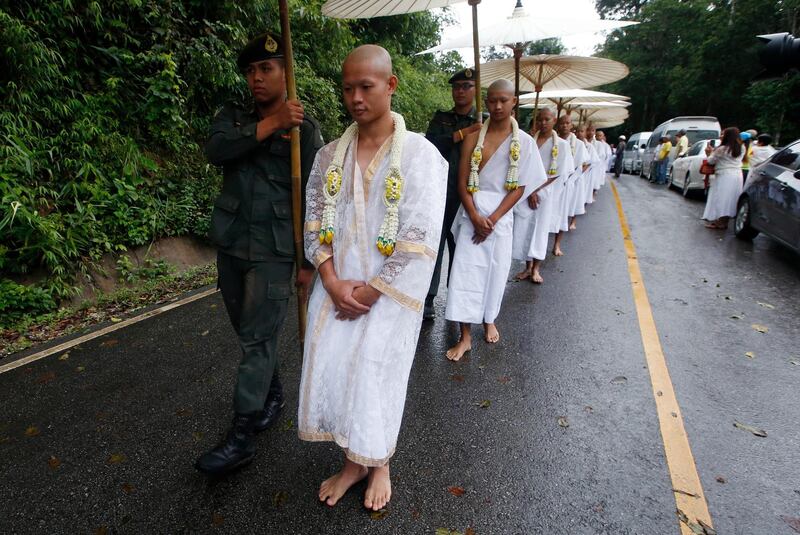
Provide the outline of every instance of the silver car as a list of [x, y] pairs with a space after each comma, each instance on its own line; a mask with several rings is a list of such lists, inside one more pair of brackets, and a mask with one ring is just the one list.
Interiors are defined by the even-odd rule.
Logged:
[[684, 197], [688, 197], [694, 192], [705, 191], [704, 175], [700, 174], [700, 168], [702, 163], [707, 157], [705, 153], [705, 148], [709, 144], [714, 148], [719, 140], [713, 139], [711, 140], [702, 140], [695, 143], [691, 146], [686, 156], [674, 160], [668, 169], [668, 182], [670, 187], [682, 191]]

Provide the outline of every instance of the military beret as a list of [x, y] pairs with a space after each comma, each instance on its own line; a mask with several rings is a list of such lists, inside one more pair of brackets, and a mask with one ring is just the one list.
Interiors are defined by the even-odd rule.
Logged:
[[470, 68], [466, 68], [454, 74], [448, 81], [449, 85], [460, 81], [474, 81], [476, 72]]
[[284, 58], [283, 40], [279, 34], [268, 32], [253, 38], [241, 51], [237, 59], [237, 66], [243, 71], [252, 63], [274, 58]]

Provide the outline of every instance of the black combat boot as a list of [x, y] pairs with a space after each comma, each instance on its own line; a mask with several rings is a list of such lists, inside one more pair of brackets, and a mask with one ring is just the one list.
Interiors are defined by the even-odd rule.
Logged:
[[250, 414], [238, 414], [234, 416], [232, 428], [228, 432], [224, 441], [214, 448], [200, 457], [195, 464], [196, 469], [210, 476], [221, 476], [231, 472], [249, 463], [255, 455], [254, 426], [257, 416]]
[[254, 432], [258, 433], [267, 429], [272, 426], [279, 416], [285, 404], [281, 382], [276, 371], [273, 376], [263, 410], [256, 414], [254, 426]]

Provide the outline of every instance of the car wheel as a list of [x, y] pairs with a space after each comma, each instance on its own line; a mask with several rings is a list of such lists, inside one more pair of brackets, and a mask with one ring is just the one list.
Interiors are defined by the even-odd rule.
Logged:
[[743, 195], [739, 202], [736, 217], [734, 223], [734, 231], [737, 238], [744, 240], [749, 241], [756, 237], [760, 232], [751, 226], [751, 205], [748, 197]]
[[682, 190], [682, 193], [684, 197], [689, 197], [690, 193], [689, 184], [690, 186], [690, 172], [687, 172]]

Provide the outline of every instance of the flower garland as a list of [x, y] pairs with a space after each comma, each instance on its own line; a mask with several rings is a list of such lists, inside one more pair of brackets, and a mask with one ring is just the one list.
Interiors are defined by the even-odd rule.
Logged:
[[[506, 179], [504, 187], [508, 191], [516, 190], [519, 186], [518, 174], [518, 170], [521, 148], [519, 140], [519, 130], [517, 121], [511, 116], [512, 133], [512, 137], [509, 149], [509, 165]], [[470, 173], [467, 185], [467, 192], [472, 193], [479, 191], [479, 167], [482, 160], [483, 145], [485, 138], [491, 119], [487, 119], [481, 128], [476, 146], [472, 153], [470, 163]]]
[[569, 133], [568, 140], [570, 144], [571, 151], [573, 158], [576, 154], [577, 144], [577, 138], [573, 133]]
[[[402, 195], [404, 180], [401, 173], [401, 160], [406, 131], [404, 118], [399, 113], [391, 112], [394, 130], [390, 152], [389, 168], [385, 180], [385, 188], [383, 198], [386, 210], [376, 243], [377, 248], [386, 256], [391, 256], [395, 250], [396, 238], [399, 226], [399, 205]], [[320, 244], [332, 244], [334, 237], [336, 206], [341, 190], [343, 175], [343, 167], [346, 151], [358, 134], [358, 125], [354, 122], [345, 131], [337, 143], [333, 159], [326, 172], [326, 182], [323, 188], [323, 195], [325, 199], [319, 236]]]
[[[558, 149], [558, 137], [554, 129], [552, 135], [553, 146], [551, 150], [551, 159], [549, 167], [547, 173], [550, 178], [558, 176], [557, 160], [559, 152]], [[539, 133], [538, 131], [534, 133], [534, 139], [538, 140]]]

